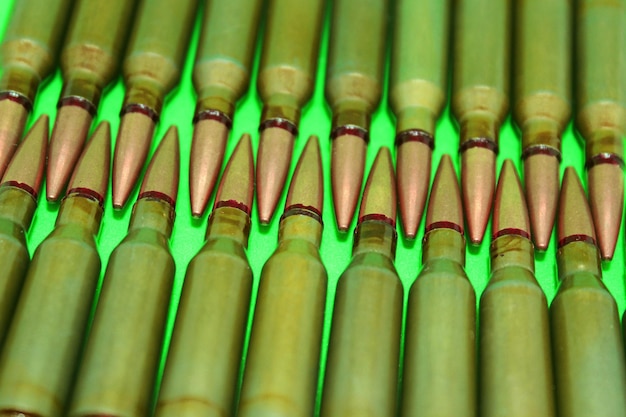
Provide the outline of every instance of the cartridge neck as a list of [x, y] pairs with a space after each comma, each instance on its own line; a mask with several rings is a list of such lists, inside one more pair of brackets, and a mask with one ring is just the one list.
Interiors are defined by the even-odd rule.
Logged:
[[484, 142], [483, 147], [493, 148], [492, 150], [497, 151], [499, 125], [499, 121], [494, 114], [486, 111], [472, 111], [467, 113], [459, 120], [460, 128], [460, 148], [462, 152], [469, 147], [474, 146], [473, 142], [480, 140]]
[[332, 128], [333, 130], [339, 127], [346, 126], [356, 126], [369, 131], [371, 114], [372, 110], [366, 101], [356, 100], [343, 100], [336, 105], [333, 109]]
[[28, 70], [19, 66], [8, 66], [5, 69], [0, 80], [0, 92], [9, 91], [13, 92], [18, 96], [23, 98], [25, 106], [29, 112], [32, 108], [32, 106], [41, 80], [36, 73]]
[[425, 107], [409, 107], [401, 110], [397, 115], [396, 132], [399, 133], [411, 130], [420, 130], [428, 133], [432, 137], [434, 134], [435, 129], [436, 117], [431, 110]]
[[207, 231], [206, 240], [221, 238], [232, 239], [244, 247], [247, 247], [250, 230], [250, 216], [241, 210], [233, 207], [220, 207], [213, 210], [209, 220]]
[[592, 132], [586, 139], [586, 155], [588, 163], [596, 156], [605, 154], [617, 156], [623, 164], [624, 158], [623, 132], [618, 129], [610, 127], [602, 127]]
[[396, 229], [386, 222], [377, 220], [366, 220], [358, 224], [355, 230], [355, 233], [352, 253], [353, 257], [363, 253], [372, 252], [379, 253], [393, 260], [395, 259], [396, 246], [397, 242], [397, 234]]
[[99, 104], [102, 92], [104, 86], [99, 81], [92, 73], [85, 71], [77, 70], [65, 75], [65, 82], [61, 94], [61, 101], [68, 98], [74, 97], [78, 97], [85, 101], [91, 105], [90, 112], [94, 115]]
[[570, 276], [580, 273], [586, 273], [591, 274], [600, 280], [602, 276], [601, 266], [599, 252], [596, 246], [593, 242], [581, 241], [575, 241], [559, 247], [557, 254], [558, 275], [561, 282]]
[[195, 113], [197, 115], [203, 112], [210, 111], [216, 111], [222, 114], [232, 121], [237, 100], [237, 97], [234, 97], [231, 90], [218, 86], [211, 86], [204, 89], [199, 93], [196, 106]]
[[423, 264], [440, 259], [444, 259], [453, 261], [463, 266], [465, 265], [465, 240], [462, 234], [455, 230], [447, 228], [438, 228], [430, 231], [424, 236], [422, 251], [422, 260]]
[[163, 87], [151, 79], [143, 77], [132, 77], [126, 80], [126, 94], [124, 99], [123, 110], [124, 111], [130, 106], [135, 105], [139, 105], [151, 113], [150, 116], [157, 122], [162, 109], [163, 103], [166, 93], [163, 88]]
[[535, 270], [534, 257], [534, 248], [532, 243], [528, 238], [517, 235], [503, 235], [493, 240], [490, 247], [491, 263], [491, 270], [493, 275], [501, 269], [514, 266], [528, 270], [533, 275]]
[[56, 227], [72, 224], [78, 225], [87, 230], [93, 235], [97, 235], [99, 230], [103, 213], [103, 209], [99, 200], [90, 195], [79, 192], [75, 192], [68, 195], [63, 199], [56, 222]]
[[292, 240], [301, 240], [309, 242], [317, 248], [320, 247], [323, 228], [322, 224], [316, 215], [307, 215], [301, 211], [299, 214], [284, 215], [280, 223], [278, 240], [279, 244]]
[[535, 117], [525, 121], [521, 126], [522, 136], [522, 144], [523, 152], [534, 151], [528, 148], [542, 149], [544, 153], [552, 153], [560, 159], [561, 140], [560, 136], [563, 129], [562, 124], [551, 118], [543, 117]]
[[29, 229], [34, 213], [37, 207], [37, 200], [32, 194], [19, 187], [5, 184], [0, 187], [0, 218], [7, 219], [21, 227], [25, 232]]
[[274, 119], [284, 119], [292, 123], [297, 127], [299, 124], [301, 113], [301, 111], [295, 96], [284, 94], [273, 94], [265, 101], [262, 112], [261, 119], [263, 121]]
[[163, 235], [169, 239], [171, 236], [175, 215], [175, 211], [172, 204], [161, 199], [150, 196], [151, 197], [140, 197], [134, 205], [128, 230], [129, 234], [134, 231], [140, 229], [152, 229]]

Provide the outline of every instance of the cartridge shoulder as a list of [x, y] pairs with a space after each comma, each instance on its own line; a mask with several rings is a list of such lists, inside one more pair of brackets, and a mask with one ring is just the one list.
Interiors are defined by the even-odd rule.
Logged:
[[516, 266], [512, 266], [507, 268], [503, 268], [493, 273], [485, 290], [482, 294], [481, 299], [486, 299], [492, 297], [497, 297], [522, 296], [541, 298], [546, 304], [546, 297], [533, 274], [528, 269]]
[[251, 271], [246, 253], [243, 247], [236, 242], [229, 239], [213, 239], [208, 241], [189, 263], [188, 274], [192, 272], [206, 275], [211, 274], [223, 274], [227, 276], [236, 272], [234, 271]]
[[136, 228], [138, 229], [131, 230], [123, 240], [118, 247], [124, 246], [151, 247], [160, 248], [169, 253], [169, 240], [167, 236], [152, 228]]
[[573, 303], [599, 303], [603, 304], [607, 303], [615, 306], [615, 300], [600, 279], [591, 273], [583, 272], [572, 274], [564, 278], [561, 282], [556, 296], [553, 301], [553, 305], [570, 301]]
[[58, 245], [72, 247], [80, 247], [91, 248], [92, 250], [96, 250], [96, 237], [89, 228], [77, 223], [68, 223], [56, 226], [54, 230], [46, 237], [39, 247], [56, 246]]
[[438, 259], [425, 264], [424, 267], [411, 287], [410, 292], [420, 291], [425, 288], [432, 290], [437, 290], [443, 292], [471, 292], [475, 296], [475, 292], [472, 285], [467, 276], [462, 266], [456, 262], [450, 260]]
[[18, 244], [16, 245], [26, 246], [26, 241], [25, 232], [23, 228], [18, 224], [8, 219], [0, 217], [0, 244], [1, 246]]
[[292, 277], [298, 280], [320, 280], [326, 286], [327, 278], [327, 273], [317, 251], [309, 250], [282, 250], [279, 248], [268, 260], [264, 266], [261, 275], [265, 277], [276, 276]]
[[377, 282], [373, 285], [391, 286], [403, 291], [401, 282], [397, 272], [391, 259], [378, 253], [366, 253], [355, 256], [350, 264], [340, 278], [340, 283], [343, 281], [349, 281], [356, 285], [368, 285], [367, 282]]

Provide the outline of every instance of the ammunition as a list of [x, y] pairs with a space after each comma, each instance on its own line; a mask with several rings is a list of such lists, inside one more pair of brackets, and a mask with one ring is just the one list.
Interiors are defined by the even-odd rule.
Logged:
[[423, 244], [423, 269], [410, 289], [406, 322], [402, 409], [401, 417], [421, 416], [426, 417], [448, 416], [473, 417], [477, 416], [476, 395], [476, 299], [474, 290], [464, 270], [465, 258], [465, 240], [463, 234], [463, 216], [460, 191], [455, 171], [449, 156], [443, 155], [435, 177], [428, 207], [426, 223], [426, 233]]
[[112, 81], [117, 74], [119, 62], [134, 9], [136, 0], [111, 0], [106, 2], [98, 0], [82, 0], [77, 2], [73, 11], [60, 60], [64, 81], [63, 88], [57, 106], [58, 110], [50, 142], [46, 181], [46, 196], [49, 201], [56, 201], [61, 197], [68, 179], [73, 170], [84, 143], [97, 110], [103, 89]]
[[108, 186], [110, 153], [110, 129], [107, 122], [102, 122], [95, 131], [80, 160], [69, 183], [67, 196], [62, 201], [54, 230], [36, 249], [26, 275], [21, 295], [16, 306], [14, 317], [9, 328], [0, 360], [0, 416], [6, 417], [25, 416], [55, 417], [64, 415], [65, 406], [75, 374], [101, 269], [101, 263], [96, 246], [96, 239], [102, 218], [104, 198]]
[[613, 257], [622, 219], [624, 196], [624, 182], [623, 178], [624, 156], [623, 138], [626, 134], [626, 2], [619, 0], [581, 0], [576, 3], [576, 81], [575, 79], [577, 107], [576, 126], [586, 143], [586, 166], [588, 174], [588, 187], [590, 206], [596, 230], [601, 257], [605, 260], [609, 260]]
[[280, 226], [278, 248], [266, 263], [262, 270], [246, 362], [238, 413], [238, 417], [251, 417], [278, 416], [301, 417], [314, 415], [327, 284], [327, 274], [319, 254], [322, 231], [323, 180], [319, 144], [316, 137], [311, 137], [302, 154], [293, 176]]
[[270, 222], [284, 187], [291, 161], [294, 139], [297, 135], [301, 109], [311, 96], [314, 87], [320, 34], [324, 5], [323, 0], [301, 0], [296, 2], [289, 0], [270, 0], [257, 86], [264, 104], [261, 119], [256, 175], [257, 183], [257, 200], [260, 223], [265, 224]]
[[536, 416], [555, 417], [555, 411], [548, 311], [547, 300], [534, 275], [534, 249], [530, 239], [530, 223], [523, 191], [513, 163], [510, 159], [504, 162], [497, 187], [493, 216], [491, 252], [491, 277], [480, 301], [480, 405], [481, 415], [485, 417], [508, 416]]
[[201, 31], [193, 74], [193, 81], [198, 96], [194, 122], [195, 122], [189, 170], [189, 181], [192, 215], [196, 217], [202, 216], [208, 203], [220, 170], [237, 100], [244, 94], [248, 87], [262, 0], [232, 0], [230, 1], [208, 1], [205, 6], [204, 22]]
[[431, 156], [434, 145], [435, 124], [441, 113], [446, 102], [447, 94], [447, 73], [449, 25], [451, 0], [418, 1], [398, 0], [395, 7], [389, 100], [396, 117], [397, 174], [399, 207], [405, 238], [414, 239], [421, 220], [430, 182]]
[[169, 249], [168, 241], [171, 234], [175, 215], [174, 207], [178, 189], [179, 159], [178, 133], [176, 127], [171, 127], [161, 141], [146, 172], [137, 201], [134, 206], [127, 235], [110, 256], [100, 296], [91, 329], [77, 376], [68, 416], [147, 416], [150, 409], [156, 374], [160, 359], [163, 335], [173, 283], [175, 264]]
[[2, 73], [0, 80], [0, 176], [2, 176], [11, 159], [24, 130], [28, 116], [32, 108], [39, 85], [45, 79], [54, 71], [61, 40], [73, 0], [24, 0], [14, 2], [14, 9], [0, 49]]
[[514, 50], [514, 97], [513, 114], [522, 136], [522, 154], [528, 206], [533, 240], [536, 249], [543, 251], [547, 249], [552, 234], [558, 201], [559, 179], [559, 165], [561, 158], [561, 148], [560, 137], [571, 116], [571, 32], [572, 2], [568, 0], [545, 1], [541, 0], [526, 0], [515, 3], [516, 32]]
[[355, 232], [352, 261], [339, 280], [336, 293], [321, 409], [321, 417], [366, 415], [372, 417], [395, 416], [399, 361], [403, 291], [401, 282], [393, 264], [397, 238], [395, 227], [396, 209], [396, 188], [392, 162], [389, 150], [383, 146], [379, 152], [370, 173], [362, 199], [358, 222]]
[[30, 226], [37, 204], [38, 194], [42, 180], [46, 154], [49, 124], [48, 117], [43, 114], [34, 125], [18, 148], [2, 179], [0, 186], [0, 266], [0, 331], [0, 348], [1, 348], [18, 298], [30, 259], [29, 253], [26, 245], [26, 234]]
[[245, 253], [250, 229], [250, 212], [253, 196], [254, 168], [250, 135], [243, 135], [224, 172], [213, 212], [210, 216], [206, 242], [198, 254], [191, 260], [185, 277], [182, 294], [156, 409], [156, 417], [177, 417], [207, 415], [232, 415], [251, 295], [253, 276]]
[[388, 0], [338, 0], [333, 2], [333, 17], [331, 29], [326, 83], [325, 92], [333, 114], [331, 135], [332, 147], [331, 167], [333, 199], [337, 223], [339, 231], [347, 231], [350, 226], [358, 200], [362, 184], [371, 115], [379, 103], [382, 91], [382, 78], [385, 49]]
[[602, 282], [600, 261], [591, 214], [583, 189], [573, 168], [569, 167], [564, 174], [559, 203], [558, 237], [559, 241], [557, 257], [560, 285], [556, 296], [551, 305], [551, 328], [556, 388], [557, 406], [561, 417], [603, 416], [626, 417], [626, 367], [617, 306], [615, 301]]
[[478, 244], [482, 241], [489, 218], [495, 185], [495, 163], [498, 150], [498, 135], [500, 127], [508, 111], [509, 102], [508, 95], [509, 85], [511, 0], [494, 1], [490, 0], [465, 0], [459, 1], [455, 12], [455, 18], [453, 46], [453, 86], [451, 108], [460, 128], [461, 178], [463, 202], [469, 237], [472, 244]]
[[148, 154], [154, 133], [155, 126], [158, 122], [165, 97], [175, 86], [179, 79], [197, 7], [197, 0], [142, 0], [138, 7], [136, 19], [122, 66], [126, 89], [126, 93], [121, 112], [121, 122], [115, 146], [112, 176], [112, 195], [113, 207], [120, 209], [125, 205], [133, 189]]

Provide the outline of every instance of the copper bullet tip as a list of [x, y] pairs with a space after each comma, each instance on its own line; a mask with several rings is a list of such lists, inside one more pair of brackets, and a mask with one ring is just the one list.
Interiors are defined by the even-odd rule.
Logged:
[[399, 208], [405, 237], [412, 240], [416, 237], [418, 228], [421, 220], [428, 193], [428, 189], [430, 181], [431, 161], [432, 149], [426, 144], [415, 141], [408, 141], [403, 143], [398, 147], [397, 160], [397, 173]]
[[397, 202], [395, 177], [391, 155], [388, 147], [381, 147], [371, 168], [367, 182], [364, 190], [359, 213], [359, 223], [368, 219], [377, 219], [387, 222], [395, 227]]
[[332, 190], [334, 207], [337, 226], [340, 231], [347, 231], [352, 221], [358, 202], [363, 180], [367, 142], [363, 137], [355, 134], [344, 134], [333, 137], [332, 142], [331, 173]]
[[560, 247], [572, 241], [588, 241], [595, 244], [596, 238], [591, 212], [586, 198], [584, 190], [574, 168], [568, 167], [565, 171], [563, 178], [559, 199], [559, 215], [557, 233]]
[[145, 174], [139, 194], [138, 199], [146, 197], [155, 197], [167, 202], [173, 206], [175, 205], [178, 191], [180, 161], [179, 138], [177, 127], [172, 125], [165, 134], [154, 154]]
[[259, 219], [262, 224], [268, 224], [272, 218], [281, 195], [286, 181], [292, 156], [294, 136], [291, 130], [280, 127], [268, 127], [262, 130], [258, 149], [256, 174], [257, 184], [257, 199]]
[[285, 211], [294, 208], [299, 208], [308, 210], [313, 212], [321, 217], [323, 206], [323, 197], [324, 193], [323, 184], [323, 173], [320, 148], [318, 137], [313, 135], [309, 138], [305, 147], [300, 157], [290, 184], [285, 206]]
[[110, 126], [108, 122], [104, 121], [99, 124], [92, 135], [90, 140], [82, 153], [71, 178], [68, 184], [68, 193], [75, 192], [85, 193], [98, 199], [102, 205], [107, 192], [109, 182], [111, 150], [111, 139]]
[[85, 142], [92, 122], [92, 114], [85, 108], [74, 105], [64, 105], [59, 108], [50, 141], [49, 150], [46, 182], [46, 196], [49, 201], [56, 201], [61, 197], [68, 180], [72, 173], [83, 148]]
[[445, 228], [456, 230], [462, 235], [464, 231], [463, 226], [463, 215], [461, 194], [457, 176], [451, 159], [449, 155], [444, 154], [441, 159], [434, 179], [430, 195], [426, 217], [426, 226], [425, 231], [428, 232], [434, 229]]
[[244, 134], [239, 141], [226, 167], [217, 192], [214, 208], [226, 206], [234, 207], [239, 209], [250, 215], [253, 200], [254, 166], [251, 139], [249, 134]]
[[46, 154], [48, 142], [49, 120], [48, 115], [42, 115], [31, 128], [22, 142], [16, 151], [11, 162], [7, 168], [2, 179], [3, 184], [9, 184], [21, 188], [30, 193], [36, 200], [41, 184], [46, 158]]
[[29, 111], [25, 104], [11, 99], [6, 98], [0, 100], [0, 176], [2, 176], [10, 161], [16, 149], [23, 132], [28, 116]]
[[501, 169], [497, 187], [493, 211], [492, 240], [504, 235], [517, 235], [530, 239], [530, 224], [525, 197], [520, 180], [512, 160], [506, 159]]
[[229, 126], [220, 121], [211, 119], [201, 119], [195, 124], [192, 142], [189, 171], [189, 184], [192, 215], [195, 217], [201, 217], [206, 209], [212, 193], [223, 162], [224, 154], [229, 133]]
[[492, 150], [478, 147], [474, 147], [468, 149], [462, 153], [462, 167], [461, 178], [464, 210], [466, 219], [469, 237], [472, 244], [480, 244], [484, 236], [492, 206], [495, 184], [495, 167], [496, 155]]
[[590, 209], [594, 220], [598, 246], [603, 260], [611, 260], [614, 254], [619, 234], [623, 211], [624, 193], [623, 171], [621, 165], [610, 163], [599, 163], [589, 168], [588, 173], [588, 185]]
[[112, 194], [113, 206], [118, 209], [124, 206], [133, 190], [148, 155], [154, 134], [155, 124], [154, 120], [148, 115], [141, 112], [126, 112], [122, 117], [115, 145], [112, 176]]
[[554, 225], [558, 203], [559, 185], [559, 161], [557, 157], [553, 155], [541, 154], [534, 154], [527, 157], [524, 161], [524, 167], [526, 194], [531, 224], [532, 236], [536, 249], [543, 251], [547, 250]]

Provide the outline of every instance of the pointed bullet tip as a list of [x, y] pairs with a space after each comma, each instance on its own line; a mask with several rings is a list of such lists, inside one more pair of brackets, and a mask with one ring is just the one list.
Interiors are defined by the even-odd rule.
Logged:
[[216, 195], [215, 204], [215, 208], [226, 206], [237, 208], [250, 215], [253, 197], [254, 168], [251, 139], [249, 134], [244, 134], [239, 141], [226, 167]]
[[527, 206], [519, 177], [515, 166], [511, 159], [506, 159], [503, 164], [497, 186], [493, 214], [492, 239], [505, 235], [518, 235], [530, 239], [530, 224], [527, 211]]
[[323, 178], [320, 146], [317, 136], [310, 136], [300, 157], [292, 178], [287, 197], [285, 207], [285, 211], [295, 207], [306, 209], [313, 212], [321, 217], [323, 205]]
[[261, 224], [268, 224], [272, 218], [279, 200], [283, 191], [292, 157], [294, 138], [292, 131], [278, 127], [268, 127], [262, 130], [258, 149], [256, 174], [257, 184], [257, 202], [259, 217]]
[[179, 178], [180, 155], [178, 129], [173, 125], [168, 129], [154, 154], [144, 177], [139, 194], [138, 199], [148, 196], [156, 196], [174, 206], [177, 199]]
[[49, 120], [46, 115], [42, 115], [35, 123], [17, 149], [2, 178], [2, 183], [9, 183], [22, 189], [28, 192], [36, 199], [38, 195], [42, 180], [45, 163], [48, 140], [49, 124]]
[[189, 187], [192, 215], [197, 218], [201, 217], [204, 213], [208, 204], [223, 163], [224, 155], [229, 133], [229, 129], [228, 125], [219, 120], [207, 119], [203, 119], [195, 122], [193, 135], [189, 169]]
[[391, 155], [388, 147], [381, 147], [371, 168], [363, 194], [359, 215], [359, 223], [365, 218], [373, 216], [383, 219], [395, 227], [397, 202], [395, 176]]
[[112, 178], [112, 193], [114, 205], [123, 207], [126, 203], [135, 186], [148, 154], [154, 133], [155, 123], [151, 117], [141, 112], [126, 112], [122, 117], [116, 141], [113, 165]]
[[68, 183], [68, 192], [78, 191], [82, 193], [87, 192], [97, 198], [102, 205], [109, 183], [109, 172], [111, 153], [111, 141], [110, 126], [108, 122], [102, 121], [98, 126], [92, 135], [91, 139], [85, 148]]
[[405, 239], [414, 239], [420, 224], [428, 194], [428, 189], [430, 181], [431, 163], [432, 150], [428, 145], [417, 141], [403, 142], [398, 148], [397, 153], [397, 170], [398, 196], [400, 212]]
[[461, 195], [457, 176], [450, 155], [444, 154], [441, 159], [434, 178], [426, 215], [426, 232], [440, 228], [447, 228], [455, 230], [462, 234], [463, 232], [463, 215]]
[[50, 140], [48, 162], [46, 180], [46, 192], [48, 201], [57, 201], [62, 195], [68, 180], [72, 173], [83, 148], [92, 122], [92, 114], [86, 109], [82, 107], [73, 105], [63, 105], [58, 110], [56, 119]]
[[492, 150], [478, 147], [474, 147], [466, 150], [462, 154], [462, 171], [461, 176], [463, 203], [467, 224], [468, 234], [472, 244], [477, 245], [481, 243], [485, 233], [491, 210], [493, 200], [495, 184], [495, 169], [496, 155]]
[[545, 251], [549, 245], [554, 225], [558, 205], [559, 185], [559, 161], [556, 156], [549, 154], [533, 154], [524, 159], [524, 174], [528, 207], [533, 241], [537, 251]]
[[564, 174], [559, 199], [558, 237], [559, 241], [559, 248], [569, 242], [573, 236], [577, 240], [585, 240], [595, 244], [596, 238], [591, 212], [581, 183], [575, 170], [571, 167], [567, 167]]
[[331, 173], [332, 193], [337, 225], [340, 230], [347, 230], [352, 222], [357, 206], [363, 180], [367, 144], [363, 137], [352, 134], [344, 134], [336, 137], [332, 140]]
[[624, 192], [623, 171], [620, 165], [609, 163], [599, 163], [589, 168], [588, 173], [589, 200], [590, 208], [594, 222], [598, 245], [602, 258], [609, 259], [613, 257], [617, 243], [623, 214]]

